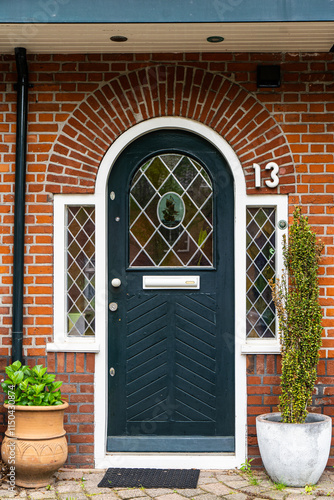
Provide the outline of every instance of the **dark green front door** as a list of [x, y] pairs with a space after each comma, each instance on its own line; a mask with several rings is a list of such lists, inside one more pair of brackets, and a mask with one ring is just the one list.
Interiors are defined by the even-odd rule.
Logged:
[[234, 192], [232, 176], [226, 161], [213, 145], [195, 134], [177, 130], [164, 130], [146, 134], [130, 144], [118, 158], [111, 171], [108, 186], [108, 221], [109, 347], [108, 355], [109, 369], [108, 435], [107, 450], [122, 452], [234, 452], [234, 220]]

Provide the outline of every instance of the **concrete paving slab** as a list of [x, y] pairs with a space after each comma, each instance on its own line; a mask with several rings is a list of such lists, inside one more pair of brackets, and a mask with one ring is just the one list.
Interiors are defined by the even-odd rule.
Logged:
[[118, 489], [117, 494], [121, 499], [126, 500], [132, 498], [136, 498], [145, 497], [149, 496], [145, 493], [144, 489], [138, 488], [128, 488], [126, 489], [119, 490]]
[[88, 472], [84, 471], [81, 468], [80, 470], [74, 469], [71, 469], [67, 470], [61, 470], [57, 472], [54, 476], [55, 476], [57, 480], [65, 481], [68, 480], [72, 480], [74, 479], [79, 480], [84, 476], [88, 474]]
[[111, 493], [104, 493], [100, 495], [91, 497], [87, 497], [91, 500], [119, 500], [119, 496], [118, 498], [115, 493], [109, 492]]
[[327, 478], [322, 479], [324, 480], [318, 482], [316, 486], [320, 489], [326, 488], [330, 489], [334, 489], [334, 482]]
[[7, 489], [0, 489], [0, 499], [5, 498], [13, 498], [18, 494], [15, 491], [11, 491]]
[[245, 500], [249, 497], [246, 494], [240, 493], [234, 491], [234, 492], [227, 496], [225, 497], [229, 500]]
[[258, 482], [258, 486], [261, 486], [263, 489], [268, 488], [272, 488], [276, 489], [274, 484], [267, 476], [263, 477], [259, 477], [258, 475], [255, 475], [255, 478]]
[[[217, 500], [217, 496], [209, 493], [205, 494], [202, 494], [198, 496], [196, 496], [196, 500]], [[204, 493], [201, 489], [200, 491], [203, 493]]]
[[177, 489], [177, 487], [175, 491], [182, 496], [187, 498], [191, 498], [196, 496], [202, 493], [202, 490], [198, 488], [196, 489]]
[[28, 493], [29, 497], [29, 500], [52, 500], [56, 499], [56, 493], [53, 489], [53, 491], [33, 491]]
[[239, 478], [232, 477], [228, 477], [225, 479], [220, 477], [222, 476], [218, 475], [217, 474], [217, 478], [220, 482], [221, 481], [226, 485], [234, 489], [238, 489], [249, 485], [249, 482], [246, 480]]
[[[104, 476], [104, 473], [94, 475], [86, 476], [80, 480], [80, 484], [82, 484], [82, 487], [87, 490], [91, 488], [97, 487], [100, 482]], [[100, 490], [101, 490], [101, 488], [97, 488]], [[109, 490], [111, 489], [109, 488], [108, 488]]]
[[216, 484], [206, 484], [201, 486], [201, 489], [203, 489], [217, 496], [220, 496], [227, 495], [233, 492], [233, 490], [225, 485], [219, 482], [214, 483]]
[[288, 494], [284, 490], [270, 489], [272, 490], [267, 490], [266, 495], [268, 495], [268, 498], [272, 500], [283, 500], [287, 495]]
[[145, 493], [152, 498], [158, 497], [172, 493], [171, 492], [171, 490], [166, 488], [145, 488]]
[[263, 487], [262, 488], [261, 484], [257, 485], [253, 485], [249, 484], [250, 485], [240, 488], [241, 491], [249, 494], [253, 496], [259, 496], [263, 498], [266, 498], [265, 495], [271, 489]]
[[58, 495], [58, 499], [61, 500], [87, 500], [87, 496], [82, 493], [70, 493], [72, 494], [66, 493], [62, 493]]
[[285, 491], [286, 494], [294, 494], [296, 495], [301, 494], [305, 494], [305, 489], [303, 488], [286, 487], [284, 491]]
[[[100, 488], [96, 485], [90, 485], [92, 486], [86, 485], [85, 486], [83, 489], [83, 492], [87, 495], [98, 496], [99, 499], [99, 495], [104, 494], [113, 493], [113, 489], [111, 488]], [[117, 498], [119, 498], [118, 495]]]
[[101, 481], [105, 474], [104, 472], [102, 473], [96, 474], [84, 475], [82, 478], [78, 479], [79, 481], [84, 483], [85, 484], [97, 484]]
[[23, 499], [27, 499], [28, 497], [28, 490], [23, 490], [14, 498]]
[[334, 489], [332, 488], [320, 488], [316, 490], [317, 496], [334, 496]]
[[156, 500], [184, 500], [184, 496], [183, 498], [180, 494], [173, 492], [173, 490], [169, 490], [174, 493], [172, 493], [156, 497]]
[[217, 481], [218, 480], [214, 477], [209, 476], [205, 477], [201, 477], [200, 475], [198, 482], [198, 485], [208, 484], [212, 483], [216, 483]]
[[62, 481], [55, 484], [54, 487], [57, 493], [61, 494], [64, 493], [82, 493], [83, 491], [81, 484], [77, 481]]
[[303, 493], [305, 494], [292, 494], [285, 497], [286, 499], [291, 500], [311, 500], [317, 498], [315, 495], [311, 495], [307, 494]]

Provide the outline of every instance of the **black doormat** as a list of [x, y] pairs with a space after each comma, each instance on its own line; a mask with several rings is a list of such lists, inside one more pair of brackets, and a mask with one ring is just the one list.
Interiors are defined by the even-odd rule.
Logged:
[[109, 468], [101, 481], [98, 485], [98, 487], [122, 487], [167, 488], [192, 489], [196, 488], [200, 471], [196, 469], [140, 469], [118, 468]]

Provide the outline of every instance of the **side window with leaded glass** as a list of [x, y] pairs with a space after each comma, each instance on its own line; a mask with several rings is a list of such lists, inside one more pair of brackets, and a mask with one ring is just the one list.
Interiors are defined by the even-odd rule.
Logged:
[[67, 211], [67, 226], [66, 230], [67, 254], [67, 268], [66, 272], [67, 276], [67, 335], [71, 337], [82, 336], [91, 336], [95, 335], [95, 207], [87, 206], [68, 206]]
[[213, 188], [211, 180], [204, 167], [192, 158], [176, 154], [163, 154], [152, 158], [139, 168], [133, 177], [130, 189], [129, 210], [129, 267], [213, 267]]
[[275, 256], [276, 250], [275, 246], [276, 236], [276, 208], [266, 207], [262, 208], [256, 207], [247, 207], [246, 230], [246, 330], [247, 338], [275, 338], [276, 334], [275, 319], [275, 307], [272, 298], [269, 280], [275, 276]]

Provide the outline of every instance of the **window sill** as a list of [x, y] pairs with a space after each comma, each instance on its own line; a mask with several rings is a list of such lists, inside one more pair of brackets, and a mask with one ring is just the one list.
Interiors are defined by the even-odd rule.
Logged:
[[46, 347], [46, 351], [49, 352], [91, 352], [96, 353], [100, 352], [100, 346], [98, 343], [91, 341], [84, 342], [77, 340], [78, 341], [64, 342], [59, 342], [47, 343]]
[[256, 340], [253, 342], [247, 342], [241, 346], [241, 353], [244, 354], [280, 354], [281, 350], [280, 345], [278, 341], [272, 341], [270, 340], [266, 341]]

